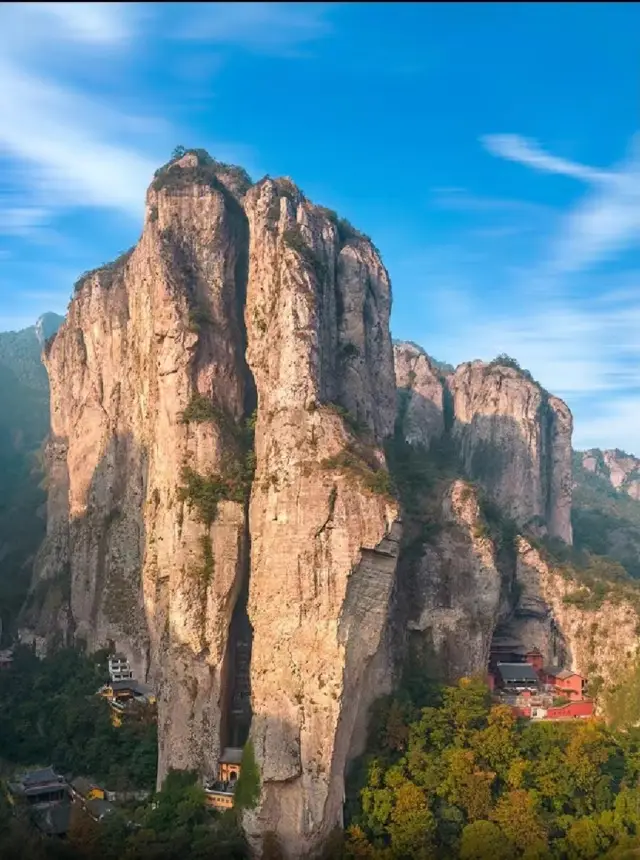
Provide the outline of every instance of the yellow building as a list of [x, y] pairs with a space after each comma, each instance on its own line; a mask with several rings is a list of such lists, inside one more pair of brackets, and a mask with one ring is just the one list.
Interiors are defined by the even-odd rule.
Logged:
[[76, 777], [70, 784], [71, 790], [73, 797], [81, 801], [98, 800], [105, 800], [105, 790], [90, 781], [84, 777]]
[[231, 747], [224, 749], [219, 760], [217, 780], [213, 783], [205, 786], [206, 800], [207, 805], [220, 810], [232, 809], [234, 800], [234, 792], [241, 770], [242, 749]]
[[228, 747], [224, 749], [219, 761], [219, 770], [218, 777], [221, 783], [235, 783], [240, 775], [242, 756], [242, 748]]
[[233, 806], [233, 793], [231, 792], [212, 790], [206, 790], [206, 804], [214, 808], [222, 810], [231, 809]]

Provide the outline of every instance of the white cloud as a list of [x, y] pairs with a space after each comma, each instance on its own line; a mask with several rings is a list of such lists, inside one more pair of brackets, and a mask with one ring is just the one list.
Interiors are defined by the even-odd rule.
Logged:
[[214, 2], [203, 4], [195, 4], [193, 13], [182, 28], [177, 31], [179, 37], [236, 45], [264, 53], [276, 51], [291, 54], [294, 49], [324, 36], [331, 30], [327, 19], [328, 13], [339, 4], [335, 3], [309, 3], [255, 2], [236, 3]]
[[128, 41], [132, 35], [132, 26], [141, 9], [139, 3], [103, 2], [28, 2], [21, 5], [24, 12], [42, 16], [50, 23], [56, 26], [63, 38], [89, 44], [112, 44]]
[[24, 236], [32, 234], [35, 228], [39, 227], [45, 223], [49, 214], [48, 210], [44, 208], [36, 206], [15, 206], [10, 204], [6, 205], [0, 197], [0, 235], [5, 235]]
[[51, 205], [78, 206], [99, 206], [119, 209], [133, 215], [139, 215], [143, 205], [144, 191], [157, 165], [157, 160], [140, 154], [134, 149], [112, 142], [109, 138], [127, 119], [102, 110], [101, 106], [66, 88], [55, 85], [24, 72], [12, 65], [0, 62], [0, 79], [4, 82], [0, 94], [0, 151], [32, 166], [31, 189]]
[[491, 154], [529, 166], [540, 171], [560, 174], [586, 181], [593, 182], [607, 180], [609, 176], [606, 172], [598, 170], [548, 154], [538, 146], [537, 142], [526, 139], [518, 135], [509, 134], [507, 135], [486, 135], [480, 139], [484, 145]]
[[[33, 70], [34, 65], [42, 67], [42, 57], [52, 37], [70, 42], [69, 51], [74, 51], [73, 45], [88, 48], [99, 43], [117, 51], [132, 36], [137, 4], [107, 3], [27, 3], [23, 4], [4, 4], [0, 12], [0, 135], [0, 153], [4, 158], [9, 176], [16, 177], [19, 193], [29, 204], [17, 207], [0, 202], [0, 232], [7, 234], [39, 225], [57, 210], [72, 207], [107, 207], [138, 217], [142, 212], [144, 192], [159, 159], [148, 154], [150, 146], [139, 143], [144, 136], [144, 118], [128, 116], [113, 107]], [[129, 144], [121, 141], [136, 138], [138, 142]]]
[[587, 193], [561, 222], [558, 234], [552, 239], [542, 271], [550, 275], [566, 275], [584, 271], [612, 257], [636, 243], [640, 238], [640, 152], [638, 141], [634, 139], [628, 160], [607, 172], [579, 164], [546, 153], [536, 143], [514, 135], [490, 135], [482, 138], [483, 145], [494, 155], [511, 160], [540, 171], [563, 175], [583, 181], [590, 187]]

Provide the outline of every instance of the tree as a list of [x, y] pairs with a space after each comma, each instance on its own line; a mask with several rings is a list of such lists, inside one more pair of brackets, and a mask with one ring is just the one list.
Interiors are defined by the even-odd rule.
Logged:
[[246, 809], [252, 809], [256, 807], [260, 798], [260, 772], [255, 757], [253, 742], [249, 739], [243, 749], [240, 775], [234, 793], [234, 807], [239, 810]]
[[448, 764], [448, 770], [444, 781], [438, 789], [438, 793], [450, 803], [460, 807], [466, 814], [469, 821], [487, 818], [492, 805], [491, 787], [495, 777], [495, 773], [484, 771], [478, 767], [474, 753], [469, 750], [454, 748], [446, 752], [445, 757]]
[[538, 812], [534, 795], [530, 792], [522, 789], [513, 789], [501, 797], [492, 813], [491, 817], [500, 827], [513, 846], [521, 852], [529, 849], [540, 850], [546, 849], [547, 843], [547, 832], [543, 822]]
[[594, 860], [602, 855], [610, 845], [610, 841], [599, 827], [596, 821], [590, 817], [584, 817], [573, 821], [565, 837], [564, 844], [568, 860]]
[[77, 849], [82, 855], [84, 860], [101, 860], [104, 856], [103, 848], [101, 844], [101, 827], [77, 804], [72, 805], [68, 837], [69, 843]]
[[395, 804], [390, 816], [391, 822], [388, 828], [393, 852], [396, 856], [417, 858], [431, 856], [432, 838], [435, 833], [435, 819], [429, 807], [426, 794], [414, 784], [406, 781], [395, 791]]
[[511, 845], [498, 825], [488, 820], [478, 820], [468, 825], [463, 829], [460, 850], [460, 860], [510, 860], [514, 855]]
[[489, 713], [487, 727], [479, 732], [472, 738], [471, 745], [477, 754], [480, 760], [501, 777], [506, 777], [511, 763], [516, 754], [516, 745], [515, 730], [516, 720], [510, 708], [503, 705], [498, 705], [491, 708]]
[[186, 152], [185, 146], [179, 145], [174, 148], [172, 155], [172, 160], [178, 159], [184, 156]]

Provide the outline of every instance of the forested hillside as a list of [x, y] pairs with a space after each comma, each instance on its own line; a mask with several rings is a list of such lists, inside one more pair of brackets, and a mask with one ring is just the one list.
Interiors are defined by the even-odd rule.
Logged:
[[18, 332], [0, 333], [0, 496], [0, 619], [6, 635], [8, 618], [14, 617], [21, 604], [29, 578], [29, 563], [44, 535], [43, 506], [45, 499], [39, 453], [49, 425], [49, 390], [47, 374], [40, 357], [44, 341], [57, 330], [63, 318], [53, 314], [45, 314], [36, 325]]

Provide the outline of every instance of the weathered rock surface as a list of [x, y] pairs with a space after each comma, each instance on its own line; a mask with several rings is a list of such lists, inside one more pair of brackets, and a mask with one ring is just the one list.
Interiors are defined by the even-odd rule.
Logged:
[[[183, 171], [177, 184], [156, 182], [148, 191], [144, 232], [133, 252], [79, 282], [65, 322], [47, 352], [46, 363], [51, 385], [51, 439], [48, 452], [49, 470], [48, 534], [36, 565], [34, 594], [46, 583], [57, 583], [63, 605], [44, 613], [32, 604], [26, 619], [33, 618], [36, 635], [53, 634], [65, 616], [64, 631], [96, 648], [110, 641], [130, 658], [137, 677], [152, 679], [159, 687], [160, 779], [171, 765], [215, 772], [218, 757], [222, 675], [229, 623], [246, 561], [246, 531], [243, 504], [221, 502], [216, 520], [209, 528], [180, 496], [183, 464], [202, 475], [221, 471], [229, 454], [221, 421], [184, 423], [181, 415], [198, 392], [233, 421], [244, 415], [246, 380], [240, 297], [245, 289], [246, 221], [240, 207], [220, 183], [195, 181], [196, 158], [188, 155], [173, 170]], [[214, 576], [204, 570], [203, 541], [211, 541]]]
[[408, 603], [412, 608], [408, 624], [411, 654], [419, 659], [428, 674], [451, 681], [464, 676], [484, 673], [488, 664], [491, 641], [501, 607], [502, 579], [493, 542], [485, 533], [475, 487], [461, 480], [456, 480], [440, 490], [439, 509], [436, 514], [438, 527], [434, 537], [424, 544], [419, 559], [403, 568], [413, 579]]
[[559, 399], [548, 395], [541, 387], [514, 368], [475, 361], [460, 365], [448, 382], [453, 401], [454, 424], [452, 434], [459, 448], [464, 470], [473, 480], [477, 480], [495, 503], [521, 526], [530, 525], [545, 528], [549, 535], [571, 543], [571, 446], [572, 416], [567, 406]]
[[[251, 239], [247, 305], [248, 359], [257, 387], [256, 474], [250, 503], [251, 559], [249, 614], [254, 633], [252, 668], [252, 736], [262, 779], [260, 807], [244, 819], [249, 834], [256, 842], [264, 831], [275, 830], [289, 854], [296, 857], [322, 840], [342, 818], [345, 763], [363, 739], [367, 706], [392, 683], [385, 649], [389, 598], [394, 583], [399, 534], [397, 505], [383, 494], [369, 491], [362, 480], [385, 462], [379, 445], [393, 430], [395, 399], [392, 349], [389, 333], [390, 290], [387, 274], [370, 243], [355, 235], [345, 242], [331, 218], [305, 201], [295, 188], [265, 180], [248, 193], [246, 203]], [[356, 421], [356, 435], [334, 405], [340, 406]]]
[[[251, 732], [261, 773], [261, 801], [245, 822], [257, 848], [264, 831], [275, 830], [292, 858], [318, 844], [341, 819], [346, 762], [361, 749], [371, 700], [392, 687], [387, 624], [401, 529], [396, 502], [390, 497], [382, 443], [393, 431], [396, 400], [389, 318], [391, 300], [388, 276], [372, 244], [332, 213], [309, 203], [289, 180], [265, 180], [252, 188], [244, 173], [190, 153], [159, 172], [148, 193], [144, 232], [136, 247], [117, 262], [80, 280], [64, 326], [46, 352], [51, 387], [48, 532], [36, 565], [31, 600], [24, 613], [23, 634], [43, 646], [61, 634], [96, 647], [110, 641], [130, 658], [137, 677], [151, 679], [159, 688], [159, 780], [171, 766], [214, 774], [223, 739], [230, 670], [230, 626], [239, 595], [246, 592], [254, 638], [251, 668], [253, 719]], [[240, 423], [255, 408], [255, 474], [248, 507], [234, 484], [247, 473], [238, 451]], [[218, 493], [217, 511], [205, 506]]]
[[403, 405], [402, 423], [404, 436], [409, 443], [423, 445], [428, 448], [432, 441], [441, 437], [445, 429], [445, 397], [448, 392], [443, 381], [443, 376], [426, 353], [412, 343], [394, 343], [394, 363], [397, 388], [410, 393]]

